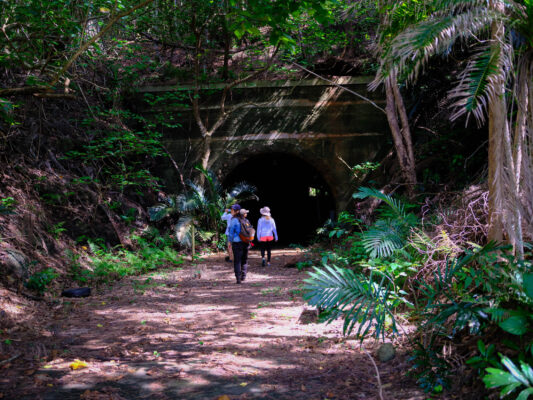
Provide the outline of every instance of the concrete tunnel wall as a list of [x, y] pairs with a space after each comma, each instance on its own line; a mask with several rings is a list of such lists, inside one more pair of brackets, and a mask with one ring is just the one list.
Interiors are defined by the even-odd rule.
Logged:
[[[377, 161], [382, 153], [390, 149], [388, 125], [385, 114], [376, 107], [385, 105], [380, 93], [368, 92], [366, 88], [371, 77], [339, 77], [334, 82], [371, 99], [374, 105], [324, 80], [278, 81], [262, 81], [246, 83], [233, 89], [227, 101], [227, 108], [238, 107], [213, 136], [209, 168], [214, 171], [222, 182], [237, 168], [248, 160], [266, 154], [284, 154], [304, 161], [318, 171], [331, 189], [336, 212], [346, 209], [351, 201], [351, 196], [358, 184], [348, 167], [368, 161]], [[162, 86], [140, 87], [129, 106], [146, 116], [165, 113], [174, 115], [180, 122], [182, 126], [163, 129], [165, 146], [179, 165], [189, 167], [196, 163], [201, 149], [201, 137], [190, 109], [170, 103], [151, 107], [142, 101], [145, 94], [159, 94], [175, 92], [184, 95], [191, 90], [190, 86]], [[221, 84], [202, 87], [202, 116], [213, 122], [217, 113]], [[159, 168], [159, 174], [170, 193], [178, 189], [175, 170], [170, 165]]]

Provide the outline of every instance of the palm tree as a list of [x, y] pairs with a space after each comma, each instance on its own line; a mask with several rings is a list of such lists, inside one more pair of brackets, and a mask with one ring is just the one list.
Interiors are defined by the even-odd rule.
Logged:
[[214, 236], [217, 237], [222, 228], [221, 212], [226, 209], [232, 204], [240, 201], [259, 200], [255, 194], [256, 188], [244, 182], [237, 184], [226, 192], [212, 172], [196, 166], [204, 178], [204, 185], [189, 181], [187, 191], [176, 196], [170, 196], [161, 204], [148, 208], [151, 221], [158, 221], [171, 214], [179, 214], [180, 216], [175, 227], [176, 236], [180, 243], [187, 246], [192, 246], [192, 225], [198, 226], [197, 234], [206, 241]]
[[[482, 124], [488, 114], [489, 122], [489, 239], [500, 241], [505, 239], [512, 243], [518, 255], [523, 252], [523, 233], [533, 238], [533, 209], [531, 201], [533, 192], [533, 0], [467, 0], [426, 0], [419, 20], [405, 25], [392, 39], [388, 51], [384, 53], [381, 67], [376, 77], [376, 83], [385, 82], [389, 76], [406, 76], [410, 81], [415, 79], [433, 55], [447, 55], [458, 40], [472, 46], [473, 52], [458, 78], [458, 84], [450, 93], [455, 111], [453, 119], [465, 114], [473, 116]], [[410, 1], [391, 4], [393, 15]]]

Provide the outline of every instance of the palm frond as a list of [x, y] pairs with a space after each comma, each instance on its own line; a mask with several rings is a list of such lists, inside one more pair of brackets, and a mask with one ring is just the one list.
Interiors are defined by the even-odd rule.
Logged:
[[182, 216], [178, 221], [175, 227], [175, 231], [176, 237], [179, 243], [185, 246], [190, 247], [192, 246], [192, 231], [193, 219], [188, 216]]
[[222, 186], [218, 180], [214, 172], [210, 170], [206, 170], [199, 165], [196, 165], [194, 168], [202, 173], [206, 180], [208, 190], [210, 197], [215, 198], [222, 192]]
[[314, 267], [314, 272], [309, 272], [309, 278], [305, 280], [305, 298], [309, 304], [328, 311], [335, 311], [328, 316], [328, 323], [340, 316], [344, 317], [344, 325], [343, 330], [345, 335], [350, 334], [356, 323], [360, 323], [357, 333], [362, 339], [373, 326], [375, 330], [374, 334], [376, 338], [383, 337], [387, 328], [386, 321], [390, 321], [393, 332], [397, 333], [395, 318], [392, 310], [400, 303], [392, 297], [392, 293], [390, 289], [392, 282], [388, 276], [374, 271], [367, 277], [355, 273], [354, 271], [333, 266], [325, 266], [323, 270]]
[[[487, 6], [487, 0], [434, 0], [430, 2], [430, 7], [435, 10], [435, 14], [456, 14], [461, 13], [467, 10], [483, 7]], [[502, 3], [505, 1], [501, 1]]]
[[177, 196], [177, 208], [180, 213], [184, 214], [189, 213], [199, 208], [201, 203], [197, 195], [193, 192], [187, 192], [186, 194], [182, 194]]
[[235, 185], [228, 191], [228, 195], [232, 200], [239, 201], [254, 200], [259, 201], [259, 199], [255, 193], [258, 189], [253, 185], [249, 184], [245, 182], [240, 182]]
[[501, 308], [488, 308], [485, 310], [491, 317], [491, 321], [497, 323], [503, 322], [511, 316], [511, 314], [509, 310]]
[[177, 206], [177, 196], [168, 196], [164, 201], [164, 203], [160, 203], [147, 209], [150, 221], [158, 221], [175, 212], [178, 211]]
[[360, 187], [358, 191], [352, 195], [354, 199], [364, 199], [368, 197], [372, 197], [376, 198], [385, 202], [396, 215], [397, 216], [402, 218], [405, 217], [405, 208], [404, 204], [388, 195], [383, 193], [378, 190], [374, 188]]
[[150, 207], [148, 207], [148, 213], [150, 221], [158, 221], [162, 219], [170, 214], [170, 210], [168, 206], [164, 204], [157, 204], [157, 205]]
[[[373, 84], [376, 86], [386, 78], [389, 70], [394, 69], [401, 75], [405, 75], [413, 82], [431, 57], [438, 54], [446, 54], [456, 41], [468, 39], [474, 35], [487, 30], [495, 17], [494, 13], [487, 9], [486, 5], [479, 5], [475, 7], [470, 7], [459, 13], [452, 13], [448, 10], [440, 16], [435, 15], [414, 25], [409, 26], [393, 39], [388, 49], [384, 52], [382, 64]], [[460, 2], [456, 2], [458, 8]]]
[[460, 80], [458, 84], [448, 95], [449, 98], [456, 101], [451, 106], [456, 110], [451, 117], [452, 121], [465, 114], [471, 113], [480, 125], [484, 122], [489, 103], [495, 92], [495, 86], [502, 74], [506, 74], [505, 69], [501, 69], [502, 61], [502, 53], [499, 47], [494, 48], [489, 44], [484, 44], [481, 50], [472, 57], [459, 77]]
[[405, 238], [406, 236], [401, 225], [394, 220], [379, 220], [366, 231], [362, 233], [362, 242], [365, 249], [371, 258], [382, 257], [382, 258], [389, 257], [394, 251], [402, 248], [405, 244]]

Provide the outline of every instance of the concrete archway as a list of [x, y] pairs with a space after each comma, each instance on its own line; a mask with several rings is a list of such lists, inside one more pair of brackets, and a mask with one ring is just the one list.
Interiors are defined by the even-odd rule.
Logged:
[[250, 210], [249, 219], [255, 227], [260, 216], [259, 209], [266, 205], [270, 207], [278, 228], [281, 245], [298, 244], [307, 244], [313, 237], [317, 228], [322, 225], [329, 218], [334, 217], [336, 206], [335, 198], [331, 188], [317, 168], [301, 158], [291, 154], [278, 152], [255, 155], [239, 163], [227, 174], [224, 180], [224, 185], [227, 189], [236, 183], [244, 181], [257, 187], [257, 194], [261, 200], [243, 202], [242, 206]]

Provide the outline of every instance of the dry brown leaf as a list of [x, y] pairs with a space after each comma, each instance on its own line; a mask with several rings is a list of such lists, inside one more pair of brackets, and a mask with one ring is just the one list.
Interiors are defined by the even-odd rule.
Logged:
[[229, 396], [225, 395], [222, 395], [216, 398], [218, 399], [215, 400], [231, 400]]
[[116, 376], [109, 376], [104, 379], [107, 381], [117, 381], [123, 379], [125, 375], [123, 374]]

